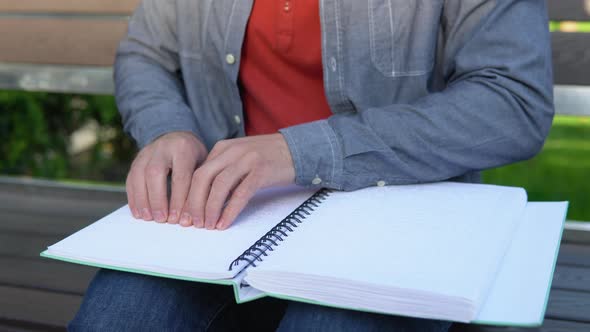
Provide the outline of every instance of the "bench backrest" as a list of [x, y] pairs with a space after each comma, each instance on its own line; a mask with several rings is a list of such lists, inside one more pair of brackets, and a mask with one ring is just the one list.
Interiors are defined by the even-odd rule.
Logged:
[[112, 75], [112, 65], [118, 41], [124, 36], [129, 16], [138, 4], [138, 0], [0, 0], [0, 45], [0, 88], [39, 91], [93, 93], [111, 94], [113, 90]]
[[[0, 31], [9, 32], [0, 34], [0, 89], [109, 94], [113, 93], [112, 71], [111, 67], [118, 42], [125, 33], [128, 17], [141, 0], [0, 0]], [[553, 25], [559, 29], [552, 34], [554, 66], [556, 89], [556, 107], [560, 113], [583, 115], [590, 115], [590, 33], [568, 32], [580, 21], [590, 22], [590, 0], [548, 0], [550, 20], [559, 22]]]
[[[553, 56], [555, 83], [555, 101], [557, 113], [563, 114], [590, 116], [590, 0], [548, 0], [550, 18], [554, 22], [552, 36]], [[584, 29], [586, 32], [579, 31]]]

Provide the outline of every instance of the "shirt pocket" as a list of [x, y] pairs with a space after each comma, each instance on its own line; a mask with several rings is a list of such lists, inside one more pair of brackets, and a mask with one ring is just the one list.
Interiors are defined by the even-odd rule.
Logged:
[[388, 77], [415, 76], [426, 74], [432, 70], [434, 63], [438, 30], [442, 6], [442, 0], [369, 0], [369, 17], [370, 51], [372, 63], [381, 73]]

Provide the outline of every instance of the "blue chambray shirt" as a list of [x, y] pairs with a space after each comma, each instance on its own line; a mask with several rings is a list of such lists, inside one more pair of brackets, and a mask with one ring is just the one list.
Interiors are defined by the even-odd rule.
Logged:
[[[419, 183], [452, 179], [477, 182], [477, 171], [529, 158], [539, 151], [551, 125], [553, 114], [551, 55], [545, 0], [320, 0], [324, 82], [327, 98], [333, 115], [327, 119], [281, 129], [293, 157], [297, 184], [352, 190], [374, 185]], [[244, 136], [243, 111], [238, 83], [242, 43], [253, 0], [144, 0], [131, 19], [127, 37], [120, 43], [115, 66], [116, 96], [126, 129], [142, 147], [163, 134], [174, 131], [191, 131], [210, 149], [219, 140]]]

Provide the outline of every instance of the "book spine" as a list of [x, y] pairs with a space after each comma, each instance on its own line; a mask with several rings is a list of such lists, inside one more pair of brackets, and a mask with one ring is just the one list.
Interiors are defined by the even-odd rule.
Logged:
[[[238, 266], [242, 266], [240, 272], [250, 266], [256, 266], [256, 263], [263, 261], [263, 257], [268, 256], [269, 252], [274, 250], [282, 242], [310, 215], [329, 195], [331, 190], [323, 188], [310, 197], [285, 218], [270, 230], [239, 256], [230, 264], [229, 271]], [[241, 265], [245, 262], [245, 266]]]

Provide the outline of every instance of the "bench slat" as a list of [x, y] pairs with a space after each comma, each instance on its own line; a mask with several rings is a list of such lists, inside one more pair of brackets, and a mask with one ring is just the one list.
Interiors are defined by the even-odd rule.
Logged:
[[551, 20], [564, 21], [586, 21], [590, 20], [590, 9], [585, 4], [585, 0], [548, 0], [548, 7], [549, 15]]
[[0, 63], [0, 89], [13, 90], [73, 93], [113, 95], [114, 93], [113, 71], [111, 67], [88, 67], [48, 65], [28, 64]]
[[0, 0], [0, 13], [90, 13], [121, 14], [129, 15], [135, 9], [140, 0], [49, 0]]
[[0, 210], [0, 214], [3, 219], [0, 223], [0, 232], [11, 233], [22, 233], [26, 234], [31, 233], [52, 236], [59, 236], [68, 235], [73, 233], [92, 223], [100, 217], [88, 216], [87, 217], [79, 216], [67, 217], [55, 215], [43, 215], [38, 213], [11, 211], [6, 211]]
[[552, 32], [552, 38], [554, 73], [555, 84], [572, 85], [590, 85], [590, 33], [576, 33]]
[[76, 295], [60, 294], [37, 290], [0, 286], [0, 322], [3, 320], [22, 321], [58, 327], [63, 327], [74, 317], [83, 297]]
[[558, 265], [555, 270], [552, 285], [553, 288], [565, 289], [566, 290], [581, 290], [590, 292], [590, 267], [577, 267]]
[[[584, 116], [590, 116], [590, 86], [571, 86], [559, 85], [554, 87], [554, 100], [556, 113], [565, 115]], [[584, 232], [588, 234], [572, 234], [574, 233], [567, 230], [564, 234], [569, 241], [573, 241], [586, 243], [590, 243], [588, 239], [590, 232]]]
[[0, 31], [9, 31], [10, 33], [0, 33], [0, 45], [2, 45], [2, 52], [0, 52], [0, 62], [75, 65], [98, 66], [109, 66], [113, 64], [116, 50], [119, 40], [126, 34], [127, 20], [121, 19], [99, 19], [41, 18], [22, 18], [0, 17]]
[[[57, 188], [54, 193], [39, 191], [21, 192], [11, 191], [0, 184], [0, 214], [4, 212], [23, 212], [27, 215], [49, 216], [53, 216], [65, 218], [88, 219], [95, 221], [125, 204], [126, 204], [126, 196], [124, 192], [116, 192], [102, 193], [95, 191], [87, 190], [73, 190], [69, 195], [65, 193], [61, 194]], [[0, 219], [0, 230], [7, 219]], [[31, 206], [31, 202], [35, 202], [34, 210]]]
[[590, 324], [583, 323], [549, 319], [545, 319], [542, 327], [538, 328], [527, 328], [505, 327], [488, 326], [478, 325], [454, 324], [450, 332], [566, 332], [564, 331], [573, 332], [585, 332], [590, 331]]
[[590, 267], [590, 246], [586, 245], [576, 244], [571, 244], [567, 243], [565, 244], [561, 244], [557, 262], [558, 265], [570, 265], [579, 266]]
[[22, 288], [38, 289], [61, 293], [79, 295], [83, 295], [90, 281], [98, 269], [84, 266], [54, 261], [49, 259], [29, 260], [24, 260], [20, 258], [0, 257], [0, 285], [7, 286], [14, 286]]
[[67, 236], [57, 235], [48, 236], [40, 234], [15, 233], [11, 232], [0, 231], [0, 257], [13, 258], [17, 258], [32, 262], [46, 260], [46, 258], [41, 257], [40, 254], [42, 251], [46, 250], [49, 245], [53, 245]]
[[579, 322], [590, 323], [590, 292], [575, 291], [552, 289], [550, 295], [546, 315], [547, 318], [577, 321]]
[[0, 320], [0, 331], [3, 332], [66, 332], [66, 329], [64, 327], [54, 328], [44, 325], [34, 324], [26, 322], [20, 322], [12, 321]]
[[[70, 12], [81, 13], [104, 13], [127, 14], [131, 13], [136, 7], [140, 0], [86, 0], [82, 1], [76, 0], [21, 0], [17, 1], [11, 0], [0, 0], [0, 12], [19, 13], [44, 12], [55, 13], [66, 13]], [[581, 21], [590, 20], [590, 10], [585, 7], [584, 0], [549, 0], [548, 5], [550, 18], [553, 20], [566, 20]]]

